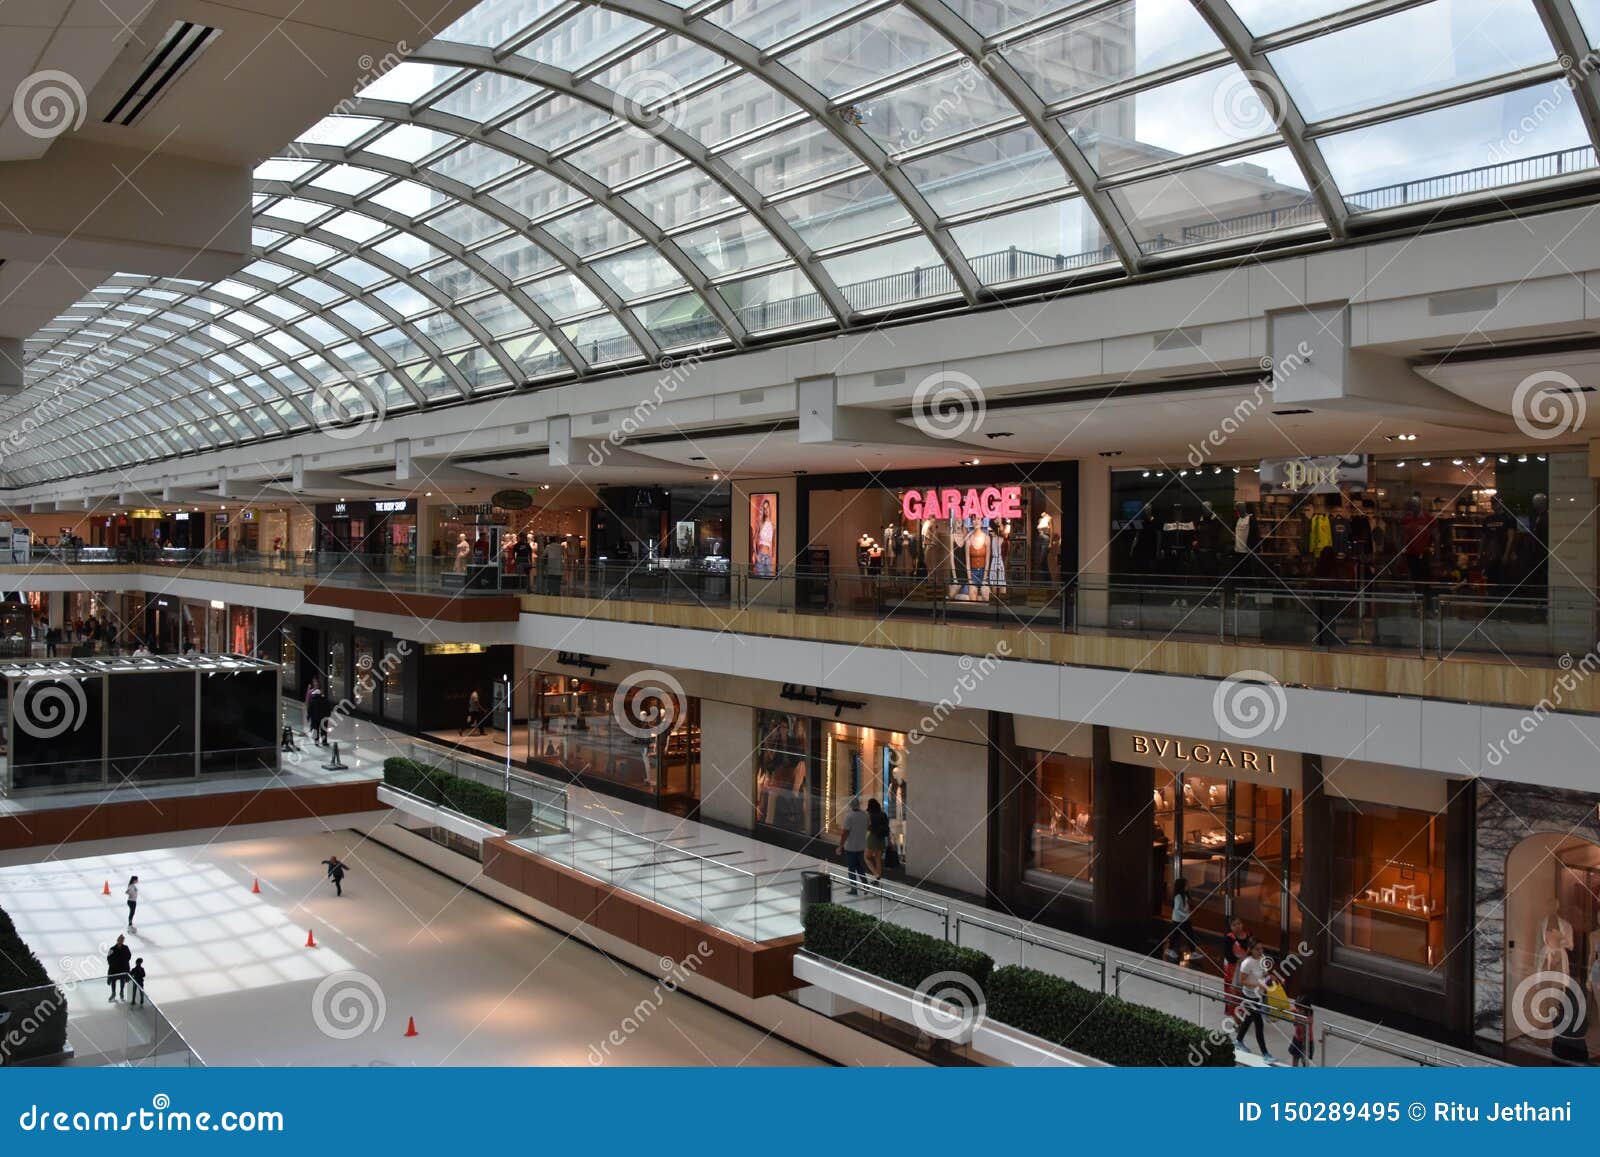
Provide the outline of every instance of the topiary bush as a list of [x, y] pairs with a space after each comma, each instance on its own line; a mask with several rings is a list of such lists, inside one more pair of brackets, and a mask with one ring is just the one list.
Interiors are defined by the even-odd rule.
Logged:
[[66, 1047], [68, 1008], [65, 994], [51, 980], [43, 965], [19, 935], [9, 915], [0, 909], [0, 1009], [12, 1014], [0, 1028], [0, 1064], [12, 1064], [62, 1053]]
[[804, 910], [805, 947], [808, 951], [914, 990], [936, 972], [959, 972], [969, 977], [981, 988], [985, 987], [995, 962], [985, 953], [889, 923], [844, 906], [817, 902]]
[[503, 829], [507, 827], [507, 796], [503, 790], [457, 776], [431, 765], [422, 764], [404, 757], [390, 757], [384, 760], [384, 783], [433, 804], [445, 807], [460, 814]]
[[1161, 1067], [1232, 1067], [1235, 1063], [1233, 1041], [1224, 1033], [1211, 1031], [1174, 1016], [1112, 996], [1090, 990], [1055, 975], [1024, 967], [1008, 966], [994, 971], [986, 988], [987, 1018], [1116, 1066]]

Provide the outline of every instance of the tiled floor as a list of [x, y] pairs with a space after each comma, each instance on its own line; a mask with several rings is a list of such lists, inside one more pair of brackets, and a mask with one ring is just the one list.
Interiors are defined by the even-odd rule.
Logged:
[[[55, 976], [84, 979], [68, 998], [80, 1050], [115, 1053], [141, 1014], [106, 1000], [104, 955], [127, 919], [122, 890], [131, 873], [141, 877], [141, 898], [132, 951], [145, 959], [150, 994], [208, 1065], [588, 1065], [792, 1065], [818, 1062], [769, 1035], [511, 911], [396, 853], [343, 832], [101, 856], [0, 869], [0, 894], [23, 935]], [[343, 898], [335, 897], [320, 862], [335, 851], [351, 864]], [[420, 1036], [404, 1037], [408, 1017], [415, 1017]], [[305, 948], [306, 932], [314, 931], [318, 948]]]

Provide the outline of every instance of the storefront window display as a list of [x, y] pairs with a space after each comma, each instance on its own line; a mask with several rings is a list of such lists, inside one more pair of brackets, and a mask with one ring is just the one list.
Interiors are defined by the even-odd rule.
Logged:
[[1502, 452], [1410, 457], [1305, 458], [1179, 470], [1156, 467], [1115, 470], [1112, 475], [1112, 572], [1127, 577], [1275, 577], [1333, 582], [1390, 582], [1444, 584], [1458, 590], [1543, 599], [1548, 575], [1550, 471], [1546, 455]]
[[1031, 823], [1024, 855], [1024, 874], [1031, 882], [1058, 888], [1064, 883], [1090, 884], [1093, 879], [1094, 853], [1093, 761], [1049, 752], [1022, 751], [1025, 789], [1032, 794]]
[[280, 642], [279, 662], [281, 666], [284, 691], [297, 693], [301, 690], [299, 665], [299, 650], [295, 637], [295, 631], [287, 627], [279, 632]]
[[1429, 968], [1443, 960], [1445, 932], [1445, 826], [1441, 817], [1430, 812], [1336, 799], [1333, 803], [1334, 874], [1333, 879], [1334, 932], [1340, 947]]
[[948, 586], [948, 598], [959, 601], [981, 601], [1032, 586], [1052, 587], [1061, 580], [1062, 490], [1060, 483], [970, 482], [948, 486], [931, 477], [925, 484], [857, 490], [814, 489], [810, 491], [808, 569], [821, 569], [823, 559], [832, 571], [851, 571], [868, 578], [899, 577]]
[[334, 636], [328, 640], [327, 663], [325, 677], [325, 691], [331, 702], [336, 703], [347, 698], [350, 692], [349, 679], [348, 653], [346, 640], [340, 636]]
[[905, 864], [908, 811], [908, 751], [905, 734], [770, 710], [758, 711], [755, 801], [757, 823], [794, 835], [834, 839], [853, 798], [864, 806], [875, 798], [888, 817], [891, 841], [901, 865]]
[[396, 721], [403, 721], [405, 717], [404, 669], [410, 649], [402, 650], [397, 646], [387, 654], [381, 668], [382, 677], [381, 709], [383, 718]]
[[378, 648], [373, 637], [365, 635], [356, 635], [354, 643], [355, 676], [352, 696], [355, 707], [362, 712], [372, 712], [377, 691], [374, 668]]
[[232, 654], [249, 655], [253, 654], [255, 645], [255, 613], [252, 607], [231, 606], [229, 610], [229, 634], [228, 649]]
[[[698, 798], [700, 742], [698, 701], [690, 698], [679, 704], [626, 694], [619, 704], [615, 686], [569, 675], [540, 674], [535, 677], [535, 719], [529, 730], [532, 759], [557, 766], [577, 775], [602, 780], [661, 797]], [[652, 734], [657, 711], [673, 722], [665, 732]]]

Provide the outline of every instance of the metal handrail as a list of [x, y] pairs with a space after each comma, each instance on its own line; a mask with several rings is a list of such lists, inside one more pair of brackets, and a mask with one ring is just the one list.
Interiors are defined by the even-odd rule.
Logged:
[[989, 920], [957, 910], [955, 914], [956, 944], [960, 945], [960, 926], [968, 924], [1009, 937], [1042, 948], [1080, 959], [1095, 965], [1100, 975], [1103, 990], [1107, 954], [1036, 934], [1023, 929], [1013, 929]]

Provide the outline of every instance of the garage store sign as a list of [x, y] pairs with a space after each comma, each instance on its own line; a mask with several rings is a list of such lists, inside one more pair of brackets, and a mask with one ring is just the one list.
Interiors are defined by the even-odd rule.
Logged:
[[938, 520], [950, 517], [969, 519], [1018, 519], [1022, 517], [1021, 502], [1022, 498], [1020, 485], [908, 490], [902, 495], [902, 513], [906, 521], [915, 522], [927, 519]]

